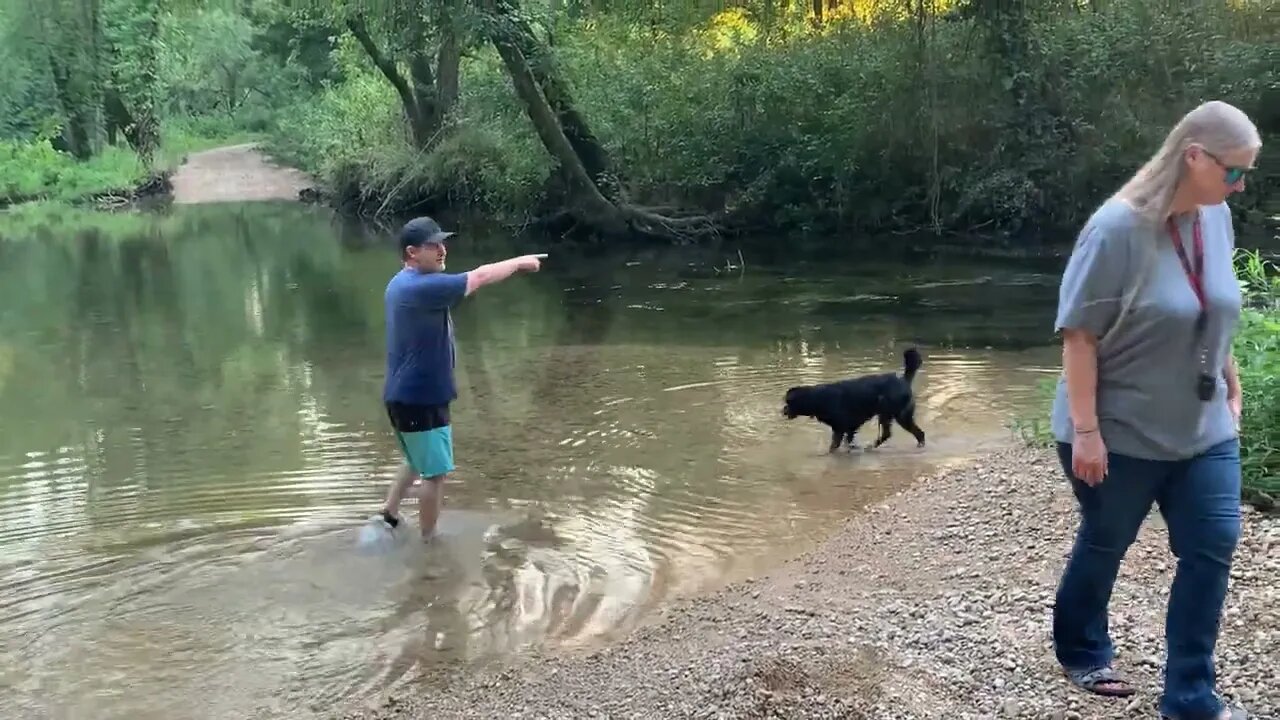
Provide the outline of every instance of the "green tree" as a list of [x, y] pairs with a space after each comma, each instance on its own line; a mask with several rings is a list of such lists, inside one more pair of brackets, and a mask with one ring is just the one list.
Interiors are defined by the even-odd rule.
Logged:
[[657, 238], [669, 240], [695, 239], [716, 232], [716, 222], [712, 217], [700, 214], [680, 217], [663, 214], [630, 203], [619, 188], [609, 181], [607, 156], [572, 103], [551, 58], [552, 50], [533, 35], [528, 20], [515, 0], [481, 0], [488, 35], [501, 58], [515, 90], [541, 142], [558, 163], [569, 197], [567, 213], [573, 220], [607, 236]]
[[254, 46], [258, 31], [250, 18], [220, 9], [211, 9], [186, 16], [170, 15], [165, 20], [163, 38], [163, 87], [166, 100], [182, 112], [200, 114], [223, 113], [234, 118], [237, 111], [253, 93], [264, 93], [263, 82], [268, 73], [264, 60]]
[[468, 39], [466, 6], [462, 0], [440, 0], [434, 3], [411, 0], [382, 0], [378, 2], [297, 0], [299, 19], [346, 26], [372, 63], [396, 92], [407, 121], [414, 146], [423, 149], [430, 148], [441, 140], [449, 117], [458, 102], [461, 58]]
[[93, 3], [93, 8], [104, 15], [96, 24], [104, 26], [105, 74], [102, 84], [108, 142], [114, 142], [115, 133], [120, 132], [144, 161], [149, 163], [159, 143], [158, 93], [160, 88], [160, 70], [161, 44], [160, 22], [163, 0], [102, 0], [102, 4]]
[[[12, 24], [8, 32], [14, 50], [26, 57], [28, 83], [39, 84], [46, 77], [60, 112], [60, 147], [80, 159], [88, 158], [106, 142], [113, 142], [117, 132], [122, 133], [131, 146], [146, 160], [158, 146], [157, 96], [159, 75], [160, 40], [159, 25], [164, 0], [51, 0], [39, 3], [23, 3], [11, 0], [5, 13]], [[47, 74], [30, 72], [36, 68], [47, 69]]]

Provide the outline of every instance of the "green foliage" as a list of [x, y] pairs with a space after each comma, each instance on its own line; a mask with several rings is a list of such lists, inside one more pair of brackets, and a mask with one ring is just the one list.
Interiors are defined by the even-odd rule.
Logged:
[[[1201, 3], [1167, 12], [1133, 0], [1117, 0], [1090, 12], [1068, 3], [1023, 3], [1025, 15], [992, 17], [960, 12], [918, 17], [886, 3], [843, 3], [840, 18], [815, 29], [801, 4], [748, 2], [724, 11], [723, 3], [693, 2], [670, 8], [644, 3], [612, 3], [608, 9], [568, 2], [561, 16], [549, 17], [541, 3], [522, 4], [536, 28], [553, 29], [555, 68], [567, 80], [577, 105], [609, 152], [632, 197], [643, 203], [732, 208], [753, 227], [826, 233], [917, 229], [1021, 231], [1072, 228], [1146, 159], [1178, 116], [1202, 100], [1218, 96], [1256, 115], [1272, 148], [1280, 128], [1266, 122], [1269, 92], [1280, 86], [1280, 21], [1258, 4]], [[291, 111], [275, 142], [367, 209], [398, 209], [429, 198], [452, 198], [519, 218], [539, 208], [555, 166], [533, 136], [490, 47], [477, 49], [463, 62], [463, 94], [452, 125], [466, 137], [431, 152], [477, 153], [477, 157], [411, 163], [394, 94], [387, 89], [373, 102], [369, 59], [340, 46], [336, 53], [352, 87], [334, 86], [325, 101]], [[1235, 205], [1250, 212], [1275, 190], [1276, 177], [1263, 172]], [[357, 139], [343, 148], [342, 133]]]
[[550, 160], [519, 113], [493, 58], [486, 56], [487, 72], [476, 72], [462, 88], [462, 102], [472, 110], [439, 144], [424, 151], [413, 147], [392, 87], [371, 69], [350, 37], [342, 39], [334, 53], [347, 81], [283, 111], [267, 148], [274, 156], [320, 175], [340, 202], [372, 212], [380, 209], [391, 212], [428, 202], [493, 209], [528, 208], [538, 199], [538, 191], [551, 169]]
[[108, 71], [111, 88], [122, 94], [137, 113], [142, 107], [148, 112], [153, 112], [157, 97], [160, 72], [160, 19], [158, 11], [159, 0], [103, 0], [104, 39], [110, 48]]
[[[916, 230], [1005, 232], [1052, 238], [1077, 223], [1146, 158], [1178, 115], [1210, 96], [1234, 102], [1256, 117], [1266, 139], [1259, 169], [1235, 206], [1255, 218], [1280, 184], [1280, 18], [1267, 3], [1107, 3], [842, 0], [814, 15], [812, 3], [795, 0], [692, 0], [680, 3], [521, 0], [521, 16], [552, 49], [552, 68], [610, 157], [631, 199], [644, 204], [730, 210], [751, 229], [829, 234]], [[342, 201], [365, 212], [391, 213], [440, 205], [462, 205], [517, 220], [559, 208], [556, 166], [530, 127], [502, 65], [479, 31], [486, 27], [473, 2], [310, 0], [196, 3], [149, 0], [0, 0], [0, 138], [23, 144], [48, 138], [54, 147], [84, 159], [126, 142], [146, 157], [160, 134], [156, 168], [172, 165], [174, 128], [198, 138], [268, 135], [274, 153], [320, 176]], [[457, 106], [434, 96], [432, 67], [446, 27], [456, 30], [464, 53]], [[357, 12], [386, 61], [380, 71], [347, 27]], [[410, 88], [397, 94], [386, 76], [390, 66]]]
[[22, 14], [0, 2], [0, 66], [5, 70], [0, 76], [0, 138], [32, 137], [54, 125], [54, 119], [58, 113], [57, 102], [50, 83], [43, 81], [41, 68], [27, 50], [18, 22]]
[[1238, 365], [1243, 395], [1242, 429], [1241, 438], [1243, 480], [1246, 496], [1261, 506], [1273, 506], [1280, 497], [1280, 269], [1253, 251], [1240, 251], [1238, 274], [1248, 300], [1234, 344], [1234, 353]]
[[148, 176], [147, 168], [132, 151], [122, 148], [110, 147], [87, 161], [78, 161], [71, 155], [55, 150], [47, 139], [31, 143], [18, 143], [0, 140], [0, 207], [19, 202], [38, 199], [70, 201], [93, 195], [114, 192], [128, 192]]
[[[326, 38], [318, 40], [306, 29], [293, 27], [272, 16], [258, 19], [222, 9], [212, 8], [193, 13], [165, 15], [163, 25], [163, 53], [161, 85], [167, 117], [230, 123], [230, 133], [240, 131], [261, 132], [274, 127], [278, 108], [310, 96], [313, 91], [312, 74], [325, 75], [324, 62], [313, 68], [294, 60], [297, 48], [302, 48], [311, 63], [318, 43], [322, 44], [324, 57], [331, 48]], [[290, 33], [303, 33], [295, 43]]]
[[167, 16], [163, 25], [164, 47], [163, 77], [166, 99], [172, 111], [183, 114], [233, 116], [242, 103], [254, 93], [268, 72], [265, 61], [254, 50], [255, 28], [251, 21], [242, 15], [214, 8], [187, 16]]
[[[226, 142], [249, 139], [274, 126], [275, 105], [286, 105], [309, 93], [307, 70], [291, 63], [290, 39], [280, 40], [279, 31], [289, 27], [270, 2], [255, 3], [250, 11], [238, 3], [176, 3], [151, 0], [65, 0], [40, 4], [0, 0], [0, 62], [6, 67], [0, 85], [0, 205], [29, 200], [75, 201], [96, 195], [124, 193], [155, 174], [174, 169], [187, 153]], [[299, 42], [313, 50], [315, 39], [308, 35]]]

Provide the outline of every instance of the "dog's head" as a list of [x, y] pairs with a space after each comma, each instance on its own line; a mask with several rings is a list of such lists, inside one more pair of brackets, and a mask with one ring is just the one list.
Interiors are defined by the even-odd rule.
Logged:
[[811, 414], [811, 410], [809, 410], [807, 400], [810, 390], [810, 386], [796, 386], [787, 390], [781, 412], [789, 420], [797, 417]]

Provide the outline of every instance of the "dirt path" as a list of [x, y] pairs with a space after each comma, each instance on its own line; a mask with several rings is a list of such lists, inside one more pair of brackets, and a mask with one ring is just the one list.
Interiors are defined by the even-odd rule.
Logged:
[[[1075, 528], [1074, 504], [1054, 457], [1042, 451], [1014, 450], [926, 480], [852, 520], [820, 547], [769, 575], [710, 596], [677, 603], [619, 645], [584, 655], [531, 654], [505, 668], [444, 667], [419, 689], [404, 688], [382, 704], [350, 715], [368, 720], [435, 720], [446, 718], [662, 718], [901, 720], [989, 718], [1069, 719], [1154, 718], [1163, 662], [1163, 613], [1175, 566], [1164, 527], [1153, 519], [1128, 554], [1110, 608], [1119, 666], [1141, 689], [1135, 698], [1109, 701], [1071, 689], [1055, 668], [1049, 636], [1053, 591]], [[1236, 560], [1217, 654], [1221, 689], [1259, 718], [1280, 718], [1280, 520], [1249, 512]]]
[[298, 200], [300, 191], [313, 185], [313, 180], [301, 171], [272, 164], [257, 147], [254, 142], [238, 145], [228, 146], [191, 154], [172, 176], [173, 202], [179, 204], [276, 200]]

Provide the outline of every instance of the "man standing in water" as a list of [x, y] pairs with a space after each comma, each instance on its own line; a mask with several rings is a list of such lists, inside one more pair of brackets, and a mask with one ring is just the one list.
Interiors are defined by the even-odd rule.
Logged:
[[404, 266], [388, 283], [385, 294], [387, 368], [383, 397], [391, 424], [406, 461], [392, 482], [383, 509], [374, 519], [394, 531], [400, 524], [399, 505], [418, 476], [424, 480], [419, 497], [420, 527], [424, 540], [431, 539], [441, 508], [444, 481], [454, 467], [449, 405], [457, 396], [454, 374], [455, 346], [450, 309], [481, 287], [501, 281], [520, 271], [538, 272], [542, 255], [527, 255], [481, 266], [465, 273], [445, 273], [446, 239], [453, 235], [429, 217], [417, 217], [401, 228], [398, 242]]

